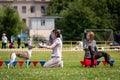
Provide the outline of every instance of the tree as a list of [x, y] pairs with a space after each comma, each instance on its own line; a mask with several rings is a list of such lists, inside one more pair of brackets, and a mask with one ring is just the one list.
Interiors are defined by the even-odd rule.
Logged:
[[[18, 12], [13, 9], [13, 7], [9, 6], [5, 7], [1, 7], [0, 10], [0, 14], [2, 14], [2, 15], [0, 21], [0, 31], [1, 29], [0, 34], [5, 33], [6, 33], [8, 38], [10, 38], [11, 35], [18, 35], [16, 34], [20, 33], [20, 31], [25, 29], [26, 27], [25, 23], [20, 19]], [[3, 14], [1, 13], [5, 13]]]
[[[48, 9], [48, 11], [52, 11], [47, 15], [57, 15], [62, 16], [62, 19], [56, 21], [56, 27], [61, 29], [63, 32], [63, 36], [66, 36], [68, 40], [69, 39], [79, 39], [81, 40], [84, 29], [111, 29], [115, 31], [120, 30], [120, 4], [120, 0], [69, 0], [67, 3], [67, 0], [53, 0], [53, 1]], [[58, 2], [55, 2], [56, 1]]]
[[67, 8], [69, 4], [70, 3], [75, 1], [77, 0], [52, 0], [51, 4], [50, 2], [48, 9], [47, 7], [46, 15], [50, 15], [53, 16], [51, 15], [55, 16], [59, 16], [62, 10], [68, 9]]
[[84, 29], [93, 28], [95, 28], [97, 21], [98, 17], [96, 17], [96, 13], [95, 15], [94, 11], [92, 11], [90, 7], [84, 6], [83, 7], [83, 3], [82, 1], [78, 1], [78, 2], [71, 3], [67, 9], [67, 10], [62, 11], [61, 14], [63, 16], [63, 20], [62, 18], [59, 24], [63, 23], [61, 24], [64, 24], [59, 27], [60, 29], [64, 29], [64, 31], [63, 35], [68, 37], [68, 39], [76, 39], [76, 38], [80, 40], [82, 39], [82, 34], [83, 36], [82, 32], [83, 34]]

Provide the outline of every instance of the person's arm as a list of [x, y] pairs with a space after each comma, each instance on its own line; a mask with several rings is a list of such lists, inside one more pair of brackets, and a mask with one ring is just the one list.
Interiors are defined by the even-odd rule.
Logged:
[[60, 43], [59, 39], [56, 39], [51, 46], [47, 46], [47, 48], [51, 49], [58, 45]]
[[40, 44], [40, 47], [49, 48], [50, 49], [54, 48], [58, 43], [59, 45], [59, 40], [57, 40], [59, 39], [55, 40], [51, 46], [48, 46]]
[[85, 38], [83, 41], [83, 50], [86, 50], [84, 51], [88, 50], [88, 48], [87, 43]]

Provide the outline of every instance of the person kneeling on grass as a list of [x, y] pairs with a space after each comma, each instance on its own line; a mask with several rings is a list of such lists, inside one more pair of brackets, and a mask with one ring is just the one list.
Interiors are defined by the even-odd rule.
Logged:
[[55, 29], [51, 32], [53, 37], [54, 37], [54, 40], [52, 44], [53, 45], [47, 46], [40, 43], [39, 46], [45, 48], [52, 49], [54, 54], [54, 57], [52, 59], [45, 63], [43, 67], [47, 68], [56, 67], [63, 67], [62, 54], [62, 40], [60, 38], [60, 34], [58, 30], [56, 29]]

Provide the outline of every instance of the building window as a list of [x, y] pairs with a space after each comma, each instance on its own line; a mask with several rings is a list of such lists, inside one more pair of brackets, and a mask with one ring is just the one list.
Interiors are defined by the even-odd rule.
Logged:
[[14, 6], [14, 10], [17, 11], [17, 6]]
[[41, 6], [41, 13], [45, 13], [45, 6]]
[[24, 18], [21, 20], [25, 23], [26, 23], [26, 19]]
[[35, 6], [31, 6], [30, 10], [31, 8], [31, 13], [34, 13], [35, 11]]
[[45, 19], [41, 19], [41, 26], [45, 26]]
[[26, 13], [26, 6], [22, 6], [22, 13]]

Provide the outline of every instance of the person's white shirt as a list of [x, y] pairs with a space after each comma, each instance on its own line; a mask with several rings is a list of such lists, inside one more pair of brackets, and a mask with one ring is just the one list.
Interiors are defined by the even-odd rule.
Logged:
[[54, 56], [57, 57], [62, 58], [62, 42], [61, 38], [56, 38], [53, 43], [52, 45], [48, 46], [47, 46], [40, 44], [41, 47], [45, 47], [53, 50]]
[[2, 42], [5, 43], [7, 43], [7, 37], [5, 36], [2, 37]]
[[60, 38], [56, 38], [51, 46], [47, 46], [47, 48], [53, 49], [54, 56], [57, 56], [61, 58], [62, 56], [62, 42]]

